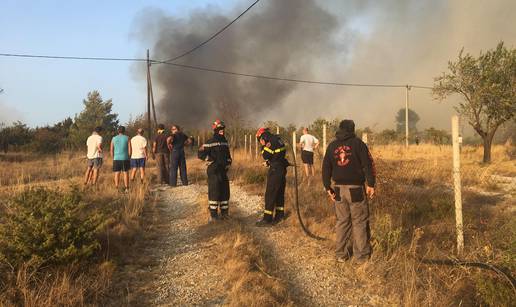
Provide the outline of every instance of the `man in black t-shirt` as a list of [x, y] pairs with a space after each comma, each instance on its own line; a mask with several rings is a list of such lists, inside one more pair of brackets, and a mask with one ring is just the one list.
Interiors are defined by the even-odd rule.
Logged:
[[159, 124], [157, 130], [157, 134], [153, 143], [152, 153], [157, 162], [158, 170], [158, 182], [161, 184], [168, 184], [169, 180], [169, 164], [170, 162], [169, 157], [170, 153], [167, 144], [167, 135], [165, 131], [165, 127], [163, 124]]
[[181, 181], [183, 186], [189, 185], [188, 184], [186, 162], [185, 154], [184, 150], [184, 146], [190, 144], [191, 140], [181, 131], [179, 125], [172, 125], [171, 130], [171, 135], [167, 139], [167, 145], [170, 152], [170, 165], [169, 186], [177, 186], [177, 173], [179, 168]]

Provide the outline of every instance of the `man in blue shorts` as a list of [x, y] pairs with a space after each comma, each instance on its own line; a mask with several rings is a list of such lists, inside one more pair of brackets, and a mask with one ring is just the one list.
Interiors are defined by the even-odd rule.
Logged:
[[125, 132], [125, 126], [119, 126], [117, 130], [118, 131], [118, 135], [114, 137], [111, 142], [110, 149], [111, 156], [113, 157], [113, 162], [114, 182], [117, 189], [119, 188], [120, 172], [123, 172], [124, 192], [128, 192], [130, 162], [129, 158], [131, 150], [131, 144], [128, 136], [124, 134]]
[[143, 135], [144, 131], [141, 127], [137, 131], [137, 135], [132, 138], [130, 142], [131, 146], [131, 181], [134, 181], [136, 174], [137, 170], [140, 169], [140, 179], [143, 184], [145, 176], [145, 165], [147, 158], [147, 140]]

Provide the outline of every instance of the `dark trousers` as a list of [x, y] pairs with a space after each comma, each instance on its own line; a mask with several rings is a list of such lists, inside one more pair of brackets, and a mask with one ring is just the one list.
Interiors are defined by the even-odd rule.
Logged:
[[265, 202], [264, 219], [267, 221], [272, 221], [274, 211], [276, 211], [275, 218], [282, 218], [284, 215], [285, 191], [286, 183], [286, 167], [282, 166], [277, 166], [271, 165], [268, 172], [267, 179], [265, 195]]
[[169, 185], [173, 186], [177, 186], [177, 173], [179, 168], [181, 181], [184, 186], [188, 185], [187, 172], [185, 155], [184, 150], [173, 150], [170, 155], [170, 170]]
[[213, 165], [208, 166], [207, 172], [208, 178], [208, 196], [210, 213], [212, 217], [216, 217], [218, 214], [218, 208], [220, 207], [221, 214], [224, 216], [228, 214], [230, 193], [230, 189], [229, 180], [227, 174], [227, 170], [223, 167], [212, 164]]
[[156, 158], [158, 169], [158, 182], [161, 184], [168, 184], [169, 180], [169, 154], [165, 153], [156, 153]]
[[365, 259], [369, 258], [372, 250], [370, 243], [369, 212], [367, 199], [364, 194], [363, 186], [347, 185], [337, 185], [335, 188], [336, 193], [339, 192], [341, 199], [335, 202], [336, 220], [336, 253], [337, 257], [344, 257], [348, 258], [352, 255], [358, 259]]

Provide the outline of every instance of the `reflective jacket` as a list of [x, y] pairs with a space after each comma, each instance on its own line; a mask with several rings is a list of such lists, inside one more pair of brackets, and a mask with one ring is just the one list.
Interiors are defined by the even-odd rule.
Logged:
[[267, 132], [262, 137], [266, 143], [262, 148], [262, 151], [261, 151], [263, 159], [271, 166], [279, 166], [288, 167], [289, 163], [286, 158], [286, 147], [284, 143], [279, 136]]
[[203, 145], [204, 150], [199, 149], [198, 154], [198, 158], [202, 160], [208, 161], [211, 165], [222, 168], [227, 168], [232, 162], [232, 160], [227, 139], [225, 137], [218, 134], [216, 134]]

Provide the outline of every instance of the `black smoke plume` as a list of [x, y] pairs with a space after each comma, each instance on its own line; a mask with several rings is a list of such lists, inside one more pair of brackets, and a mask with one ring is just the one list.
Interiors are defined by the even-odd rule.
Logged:
[[[315, 60], [322, 56], [332, 56], [336, 51], [332, 36], [338, 28], [336, 18], [320, 7], [312, 0], [284, 0], [280, 1], [262, 1], [217, 38], [188, 56], [180, 59], [176, 63], [193, 65], [231, 71], [256, 74], [307, 78], [311, 76]], [[160, 120], [168, 122], [175, 122], [192, 127], [204, 127], [217, 116], [228, 121], [243, 120], [258, 123], [262, 121], [260, 115], [281, 103], [297, 87], [294, 83], [246, 78], [192, 70], [161, 64], [152, 65], [154, 90], [159, 96], [158, 107]], [[169, 16], [158, 10], [148, 10], [142, 14], [139, 23], [141, 36], [146, 36], [146, 40], [154, 40], [154, 44], [151, 48], [151, 58], [164, 60], [171, 58], [195, 46], [232, 20], [209, 7], [204, 9], [195, 11], [185, 18]], [[227, 15], [236, 16], [242, 7]]]

